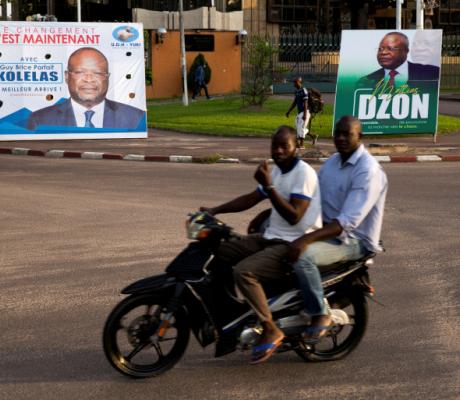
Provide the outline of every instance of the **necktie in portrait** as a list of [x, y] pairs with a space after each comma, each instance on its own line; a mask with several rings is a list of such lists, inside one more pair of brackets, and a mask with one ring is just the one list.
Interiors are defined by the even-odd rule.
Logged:
[[85, 117], [85, 123], [84, 127], [95, 128], [94, 124], [92, 123], [91, 119], [95, 113], [93, 110], [89, 110], [84, 113]]
[[389, 73], [390, 79], [389, 77], [388, 85], [390, 86], [394, 86], [395, 84], [395, 76], [399, 73], [395, 70], [391, 70]]

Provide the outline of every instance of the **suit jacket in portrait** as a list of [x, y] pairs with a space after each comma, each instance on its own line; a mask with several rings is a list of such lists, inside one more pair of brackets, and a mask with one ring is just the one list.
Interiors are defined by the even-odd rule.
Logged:
[[[408, 80], [407, 84], [412, 87], [415, 87], [423, 81], [437, 81], [439, 78], [439, 67], [431, 65], [416, 64], [414, 63], [408, 62]], [[368, 75], [363, 77], [357, 82], [360, 87], [375, 87], [376, 84], [384, 78], [385, 74], [384, 68], [382, 68]]]
[[[121, 103], [105, 99], [103, 128], [132, 129], [136, 129], [145, 117], [145, 112], [137, 108]], [[70, 98], [61, 103], [38, 110], [32, 113], [28, 120], [28, 129], [35, 130], [39, 125], [50, 126], [77, 126]]]

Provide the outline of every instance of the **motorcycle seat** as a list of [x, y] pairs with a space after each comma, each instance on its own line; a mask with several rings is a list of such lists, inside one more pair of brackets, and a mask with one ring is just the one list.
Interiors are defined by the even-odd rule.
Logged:
[[361, 264], [364, 266], [369, 266], [373, 264], [373, 259], [377, 254], [373, 252], [369, 252], [364, 256], [358, 259], [344, 262], [339, 262], [327, 265], [321, 266], [319, 268], [320, 274], [321, 272], [322, 277], [328, 275], [333, 274], [342, 273], [355, 267]]
[[[369, 266], [369, 264], [376, 255], [375, 253], [370, 252], [361, 258], [356, 260], [343, 262], [340, 262], [318, 267], [321, 275], [321, 279], [323, 283], [332, 279], [334, 279], [358, 266]], [[286, 278], [282, 280], [277, 281], [275, 285], [263, 284], [263, 286], [267, 296], [269, 297], [281, 294], [293, 288], [299, 288], [299, 285], [296, 274], [292, 269], [286, 273]]]

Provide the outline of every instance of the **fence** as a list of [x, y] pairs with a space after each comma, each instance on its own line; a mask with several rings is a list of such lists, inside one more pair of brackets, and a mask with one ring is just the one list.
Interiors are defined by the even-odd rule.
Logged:
[[[310, 84], [325, 92], [335, 92], [339, 61], [340, 43], [340, 34], [335, 35], [329, 34], [308, 34], [288, 33], [278, 37], [271, 37], [265, 38], [277, 51], [272, 60], [271, 67], [274, 93], [292, 93], [292, 78], [296, 76], [302, 76], [307, 86]], [[441, 85], [442, 89], [453, 88], [460, 88], [460, 35], [449, 35], [443, 37], [443, 41], [441, 73]], [[248, 48], [244, 48], [242, 56], [242, 65], [243, 79], [248, 67]]]

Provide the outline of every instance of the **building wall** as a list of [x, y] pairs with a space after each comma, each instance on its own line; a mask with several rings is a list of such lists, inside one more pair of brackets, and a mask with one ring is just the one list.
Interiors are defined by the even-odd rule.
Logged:
[[[267, 4], [270, 0], [243, 0], [244, 26], [248, 33], [262, 36], [279, 37], [282, 32], [289, 31], [300, 31], [310, 33], [339, 33], [343, 29], [395, 29], [395, 19], [396, 15], [395, 2], [390, 0], [384, 1], [357, 0], [353, 1], [317, 0], [317, 6], [318, 12], [317, 19], [313, 18], [300, 23], [283, 22], [282, 24], [267, 22]], [[445, 33], [458, 33], [460, 28], [460, 8], [458, 0], [445, 0], [440, 2], [442, 8], [425, 9], [425, 28], [443, 29]], [[416, 0], [405, 0], [402, 9], [402, 29], [415, 29], [415, 16]], [[310, 0], [308, 5], [314, 5], [314, 1]]]
[[243, 0], [243, 24], [244, 28], [248, 33], [249, 35], [268, 36], [272, 36], [279, 37], [279, 24], [274, 24], [267, 22], [266, 18], [267, 8], [267, 0]]
[[[237, 11], [224, 13], [217, 11], [215, 7], [203, 7], [194, 10], [184, 11], [184, 25], [185, 29], [210, 29], [219, 31], [222, 30], [240, 30], [243, 26], [243, 11]], [[138, 22], [143, 23], [144, 29], [151, 30], [163, 27], [169, 30], [179, 30], [179, 13], [174, 11], [154, 11], [136, 8], [133, 11], [133, 22]]]
[[[152, 85], [147, 87], [147, 98], [164, 98], [182, 95], [182, 84], [180, 58], [180, 35], [178, 31], [169, 31], [162, 44], [156, 44], [154, 35], [153, 34], [152, 53], [152, 71], [153, 81]], [[237, 45], [235, 38], [238, 32], [214, 32], [215, 40], [215, 52], [202, 52], [212, 70], [212, 76], [208, 87], [210, 94], [239, 93], [241, 84], [241, 47]], [[200, 52], [186, 52], [187, 71], [189, 69], [193, 61]], [[194, 31], [186, 32], [196, 34], [198, 33]], [[209, 34], [209, 32], [203, 32], [203, 34]]]

